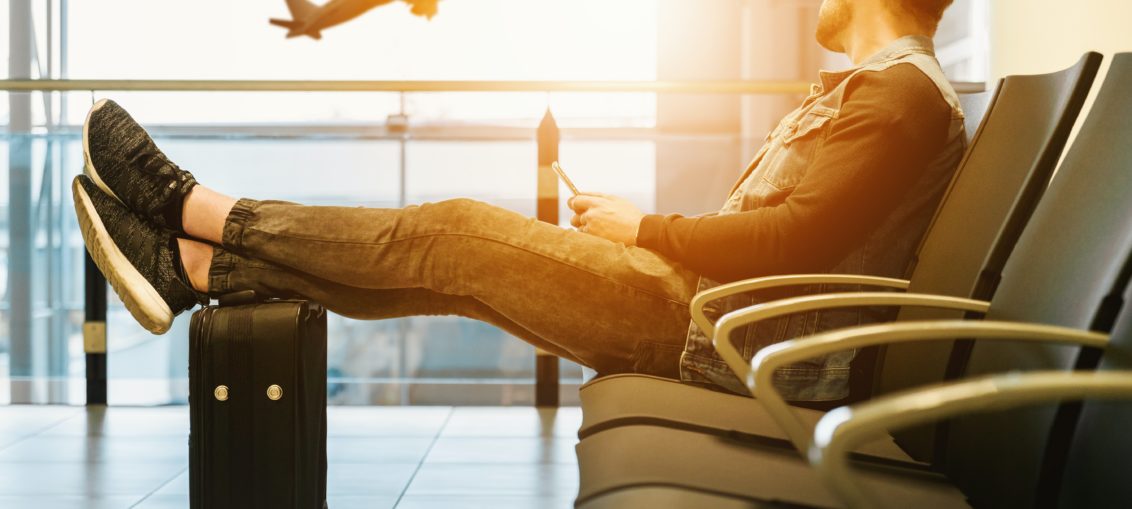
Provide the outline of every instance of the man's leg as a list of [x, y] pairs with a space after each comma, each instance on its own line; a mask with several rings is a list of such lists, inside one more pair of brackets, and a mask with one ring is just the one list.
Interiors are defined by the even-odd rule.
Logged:
[[[647, 250], [627, 247], [593, 236], [548, 225], [504, 209], [469, 200], [454, 200], [399, 209], [312, 207], [283, 202], [239, 200], [222, 219], [224, 198], [198, 185], [185, 203], [185, 231], [223, 243], [209, 271], [210, 292], [269, 286], [274, 270], [256, 270], [254, 262], [241, 272], [239, 263], [225, 263], [225, 251], [289, 270], [331, 284], [315, 284], [322, 296], [304, 295], [345, 311], [354, 316], [402, 316], [409, 314], [462, 314], [500, 325], [539, 346], [607, 373], [638, 370], [674, 377], [689, 318], [687, 304], [695, 290], [696, 275]], [[406, 289], [417, 289], [420, 299], [393, 315], [382, 308]], [[342, 287], [387, 291], [349, 304], [336, 296]], [[660, 374], [653, 365], [663, 366], [666, 372]]]
[[199, 249], [206, 250], [205, 264], [198, 279], [203, 282], [198, 288], [207, 288], [213, 296], [244, 290], [252, 290], [262, 295], [278, 298], [300, 298], [318, 302], [340, 315], [361, 320], [376, 320], [415, 316], [442, 315], [457, 315], [490, 323], [540, 348], [575, 362], [581, 362], [569, 353], [548, 342], [471, 297], [445, 295], [420, 288], [380, 290], [366, 289], [339, 284], [266, 262], [246, 258], [219, 247], [214, 247], [191, 241], [182, 241], [191, 248], [181, 252], [200, 260], [199, 252], [189, 255], [187, 251]]

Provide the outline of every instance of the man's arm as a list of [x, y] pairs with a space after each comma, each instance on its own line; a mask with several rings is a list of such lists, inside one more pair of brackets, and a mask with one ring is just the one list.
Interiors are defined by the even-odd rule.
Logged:
[[950, 109], [932, 81], [911, 64], [900, 64], [884, 71], [864, 73], [853, 79], [839, 117], [832, 120], [831, 132], [806, 175], [782, 204], [734, 214], [694, 217], [648, 215], [641, 219], [635, 244], [658, 252], [703, 275], [722, 282], [767, 275], [826, 271], [862, 242], [901, 203], [933, 158], [946, 146], [951, 116]]

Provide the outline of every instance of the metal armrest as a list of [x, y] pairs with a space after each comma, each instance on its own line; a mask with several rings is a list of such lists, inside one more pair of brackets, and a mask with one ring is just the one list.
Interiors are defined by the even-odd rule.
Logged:
[[932, 295], [885, 292], [853, 292], [803, 296], [777, 300], [740, 309], [726, 314], [718, 320], [712, 341], [716, 351], [754, 395], [754, 374], [751, 367], [730, 341], [730, 335], [736, 328], [764, 320], [790, 314], [832, 308], [870, 306], [914, 306], [980, 312], [984, 312], [990, 307], [988, 302], [961, 298]]
[[848, 455], [854, 448], [893, 431], [965, 414], [1008, 409], [1041, 403], [1090, 398], [1117, 399], [1132, 399], [1132, 372], [1113, 372], [1091, 373], [1057, 371], [993, 376], [906, 392], [850, 407], [841, 407], [826, 414], [818, 423], [813, 444], [808, 453], [810, 463], [815, 466], [822, 478], [845, 503], [854, 508], [884, 507], [882, 496], [870, 497], [853, 477]]
[[752, 392], [762, 406], [783, 429], [799, 451], [804, 454], [810, 447], [811, 433], [773, 386], [774, 372], [783, 366], [822, 355], [852, 349], [884, 344], [963, 338], [977, 338], [981, 340], [1016, 340], [1065, 343], [1102, 348], [1108, 345], [1109, 336], [1105, 334], [1049, 325], [994, 321], [942, 320], [870, 325], [835, 330], [768, 346], [760, 350], [750, 363], [754, 376]]
[[693, 320], [708, 337], [713, 337], [715, 327], [705, 315], [704, 308], [709, 302], [738, 294], [779, 287], [821, 284], [856, 284], [906, 290], [910, 283], [906, 280], [859, 275], [819, 274], [803, 274], [799, 275], [771, 276], [756, 278], [721, 285], [696, 294], [690, 304], [690, 311]]

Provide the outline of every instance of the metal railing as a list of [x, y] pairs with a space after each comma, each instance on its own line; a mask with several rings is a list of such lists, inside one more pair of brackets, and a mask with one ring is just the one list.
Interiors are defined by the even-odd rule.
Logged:
[[809, 90], [809, 83], [797, 81], [443, 81], [327, 80], [112, 80], [53, 79], [49, 80], [0, 80], [0, 90], [15, 91], [37, 91], [50, 92], [104, 90], [123, 91], [237, 91], [318, 92], [581, 92], [743, 94], [783, 94], [804, 93]]
[[[61, 79], [39, 80], [10, 80], [0, 80], [0, 90], [13, 92], [116, 91], [141, 91], [296, 92], [558, 92], [625, 93], [735, 94], [769, 95], [786, 94], [804, 94], [810, 90], [810, 83], [803, 81], [408, 81], [382, 80], [107, 80]], [[985, 90], [985, 83], [955, 82], [953, 85], [958, 93], [976, 93]]]

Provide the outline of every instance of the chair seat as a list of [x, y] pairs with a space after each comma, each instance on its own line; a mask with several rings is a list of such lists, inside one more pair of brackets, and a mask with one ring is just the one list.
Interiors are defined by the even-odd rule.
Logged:
[[[608, 429], [591, 435], [577, 445], [580, 476], [579, 505], [622, 491], [661, 486], [748, 500], [754, 502], [778, 502], [821, 507], [841, 507], [841, 503], [823, 484], [814, 470], [793, 450], [735, 442], [720, 436], [651, 425], [627, 425]], [[930, 472], [873, 466], [865, 468], [861, 478], [873, 491], [883, 493], [893, 507], [941, 508], [966, 507], [966, 497], [941, 476]], [[623, 507], [652, 507], [643, 500], [639, 503], [622, 500]], [[654, 492], [645, 490], [640, 496], [647, 498], [655, 496]], [[619, 494], [625, 500], [636, 495]]]
[[[598, 378], [581, 386], [579, 393], [583, 414], [583, 420], [578, 437], [583, 439], [599, 431], [627, 424], [650, 424], [713, 433], [734, 432], [785, 440], [787, 436], [766, 412], [750, 398], [706, 389], [665, 378], [635, 374], [623, 374]], [[800, 417], [809, 425], [816, 424], [823, 413], [807, 409], [797, 409]]]
[[[601, 431], [625, 425], [644, 424], [733, 437], [748, 437], [765, 444], [776, 440], [781, 448], [789, 448], [788, 438], [767, 412], [751, 398], [708, 390], [669, 379], [644, 375], [629, 374], [610, 376], [596, 379], [582, 386], [580, 396], [584, 419], [578, 435], [583, 441]], [[915, 462], [892, 441], [872, 443], [856, 451], [861, 454], [900, 461]], [[814, 427], [823, 414], [819, 411], [801, 408], [793, 409], [808, 427]]]

